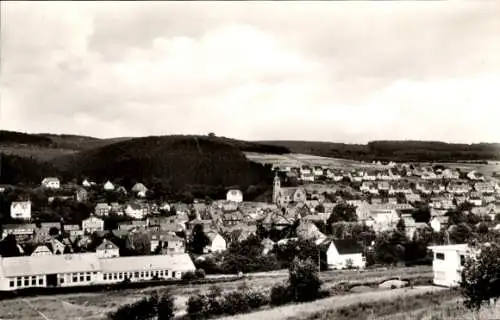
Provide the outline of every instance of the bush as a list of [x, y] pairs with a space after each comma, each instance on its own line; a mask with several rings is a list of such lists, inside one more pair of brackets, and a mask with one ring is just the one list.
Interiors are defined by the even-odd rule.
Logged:
[[147, 320], [152, 318], [156, 315], [157, 311], [157, 301], [156, 297], [145, 297], [134, 303], [123, 306], [114, 312], [108, 314], [108, 318], [112, 320]]
[[157, 320], [167, 320], [174, 319], [174, 297], [169, 293], [171, 292], [166, 292], [160, 297], [157, 308], [157, 314], [158, 312]]
[[316, 300], [319, 296], [321, 281], [319, 278], [318, 269], [316, 264], [310, 260], [303, 260], [295, 259], [291, 265], [289, 271], [289, 284], [295, 301], [300, 302]]
[[272, 287], [270, 295], [270, 304], [274, 306], [277, 306], [289, 303], [293, 301], [293, 296], [289, 286], [285, 284], [276, 284], [276, 285]]
[[187, 312], [191, 320], [192, 319], [203, 319], [207, 317], [205, 316], [208, 316], [207, 304], [207, 300], [205, 296], [201, 294], [196, 294], [198, 295], [190, 296], [190, 297], [187, 302]]
[[197, 269], [195, 272], [195, 276], [197, 279], [201, 279], [205, 278], [206, 274], [204, 270], [202, 269]]
[[114, 320], [148, 320], [152, 318], [155, 318], [159, 320], [169, 320], [174, 318], [174, 300], [172, 295], [168, 292], [166, 292], [160, 297], [155, 293], [148, 297], [145, 297], [134, 303], [123, 306], [114, 312], [108, 314], [108, 318]]
[[225, 314], [233, 315], [238, 313], [242, 313], [250, 311], [250, 306], [246, 294], [242, 291], [238, 290], [236, 291], [230, 292], [224, 295], [223, 302], [223, 309]]
[[187, 282], [191, 281], [196, 280], [197, 276], [196, 276], [195, 272], [189, 271], [182, 274], [182, 278], [180, 278], [184, 281], [188, 281]]

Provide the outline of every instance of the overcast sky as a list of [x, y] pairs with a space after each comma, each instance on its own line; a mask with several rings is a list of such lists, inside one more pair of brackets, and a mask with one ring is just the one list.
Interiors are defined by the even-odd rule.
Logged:
[[9, 130], [79, 134], [103, 137], [179, 134], [206, 134], [210, 132], [229, 137], [254, 140], [314, 140], [359, 143], [377, 139], [411, 139], [462, 142], [500, 142], [500, 2], [224, 2], [38, 2], [2, 1], [2, 14], [0, 127]]

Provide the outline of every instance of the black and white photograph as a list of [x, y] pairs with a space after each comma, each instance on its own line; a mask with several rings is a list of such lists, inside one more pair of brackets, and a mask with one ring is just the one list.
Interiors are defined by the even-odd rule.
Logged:
[[0, 320], [480, 320], [500, 319], [500, 166], [500, 1], [8, 1], [0, 1]]

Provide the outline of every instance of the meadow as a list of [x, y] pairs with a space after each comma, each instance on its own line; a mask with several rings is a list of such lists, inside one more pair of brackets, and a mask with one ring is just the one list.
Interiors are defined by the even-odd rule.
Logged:
[[[12, 299], [0, 301], [0, 319], [39, 319], [62, 320], [79, 319], [84, 320], [105, 319], [108, 312], [116, 309], [122, 305], [133, 302], [154, 291], [170, 290], [175, 297], [176, 312], [178, 316], [185, 314], [185, 304], [189, 296], [193, 294], [207, 292], [213, 284], [186, 285], [175, 285], [116, 291], [45, 296]], [[359, 294], [378, 296], [379, 290], [374, 288], [372, 292], [357, 293], [343, 292], [337, 288], [358, 285], [371, 285], [375, 286], [379, 283], [392, 278], [419, 279], [429, 281], [432, 275], [431, 267], [425, 266], [417, 267], [381, 269], [359, 271], [329, 271], [320, 273], [324, 283], [323, 288], [331, 291], [338, 295], [350, 295], [353, 302], [359, 299]], [[244, 285], [267, 293], [274, 284], [286, 281], [288, 275], [286, 271], [266, 273], [250, 274], [244, 279], [216, 284], [225, 291], [235, 290]]]

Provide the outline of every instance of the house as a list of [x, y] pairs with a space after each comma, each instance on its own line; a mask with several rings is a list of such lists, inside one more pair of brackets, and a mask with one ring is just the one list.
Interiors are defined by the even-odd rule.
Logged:
[[485, 179], [484, 175], [474, 170], [471, 171], [467, 173], [467, 178], [474, 181], [484, 181]]
[[389, 182], [386, 181], [382, 181], [377, 184], [377, 189], [380, 191], [389, 191], [390, 187]]
[[36, 229], [36, 225], [34, 224], [6, 224], [2, 226], [2, 239], [4, 239], [7, 235], [11, 234], [15, 236], [17, 240], [18, 239], [22, 239], [32, 237], [34, 234]]
[[12, 219], [29, 220], [31, 219], [31, 201], [16, 201], [11, 203], [10, 210], [10, 215]]
[[51, 250], [53, 254], [57, 255], [61, 255], [65, 253], [64, 252], [66, 247], [67, 246], [60, 241], [54, 238], [52, 239], [46, 243], [47, 247]]
[[284, 207], [290, 203], [305, 203], [306, 199], [306, 193], [304, 189], [300, 187], [289, 187], [287, 188], [279, 188], [276, 195], [275, 203], [279, 205], [280, 207]]
[[458, 171], [447, 168], [448, 169], [443, 170], [442, 174], [441, 172], [441, 176], [443, 179], [452, 180], [456, 180], [460, 178]]
[[362, 178], [365, 181], [373, 181], [377, 180], [377, 172], [375, 171], [367, 171], [363, 173]]
[[240, 190], [232, 189], [234, 190], [229, 190], [226, 195], [226, 201], [234, 202], [239, 203], [243, 202], [243, 194]]
[[399, 216], [396, 210], [390, 207], [376, 205], [372, 205], [369, 210], [369, 215], [373, 220], [373, 224], [372, 226], [375, 232], [380, 232], [393, 230], [399, 220]]
[[87, 179], [84, 179], [82, 182], [82, 186], [86, 188], [90, 187], [92, 185], [91, 181], [90, 183]]
[[94, 210], [94, 214], [99, 217], [106, 216], [108, 216], [111, 208], [107, 203], [97, 203]]
[[210, 241], [209, 245], [205, 247], [204, 251], [208, 253], [215, 252], [221, 252], [226, 250], [227, 246], [226, 240], [218, 233], [216, 232], [207, 232], [206, 234]]
[[84, 188], [79, 188], [75, 193], [75, 197], [77, 202], [86, 202], [88, 199], [88, 193], [86, 189]]
[[104, 187], [103, 185], [104, 190], [108, 191], [112, 191], [116, 188], [115, 187], [110, 181], [107, 181], [104, 185]]
[[269, 254], [274, 248], [275, 244], [275, 242], [268, 238], [266, 238], [261, 241], [261, 246], [262, 244], [263, 248], [262, 254], [265, 255]]
[[82, 228], [84, 232], [84, 233], [91, 234], [97, 231], [103, 231], [104, 229], [104, 220], [101, 219], [95, 216], [90, 216], [90, 217], [82, 221]]
[[44, 238], [49, 237], [50, 235], [51, 230], [57, 230], [58, 235], [61, 232], [62, 226], [60, 222], [41, 222], [40, 227], [36, 232], [39, 237]]
[[35, 248], [35, 249], [31, 254], [31, 256], [38, 256], [47, 255], [51, 255], [53, 254], [51, 250], [45, 245], [40, 245]]
[[80, 226], [76, 224], [70, 224], [66, 225], [62, 225], [64, 226], [62, 227], [65, 234], [69, 236], [69, 238], [73, 240], [74, 239], [80, 236], [83, 236], [84, 232], [85, 231], [81, 230]]
[[132, 187], [131, 191], [137, 195], [137, 196], [141, 197], [145, 197], [148, 190], [145, 186], [145, 185], [141, 183], [137, 183]]
[[106, 239], [104, 239], [102, 243], [96, 248], [96, 251], [98, 258], [108, 258], [119, 257], [119, 247], [110, 241]]
[[324, 172], [323, 168], [320, 166], [315, 166], [313, 170], [313, 172], [314, 176], [320, 177], [318, 176], [323, 176]]
[[155, 252], [160, 247], [162, 254], [181, 254], [185, 253], [186, 249], [184, 240], [176, 235], [175, 233], [169, 232], [164, 232], [161, 231], [157, 232], [150, 232], [149, 236], [151, 248], [151, 252]]
[[320, 245], [320, 249], [326, 253], [326, 261], [329, 269], [338, 269], [336, 270], [351, 268], [364, 269], [366, 266], [366, 260], [363, 254], [363, 250], [361, 246], [354, 240], [332, 240], [328, 239]]
[[149, 208], [146, 204], [130, 203], [125, 207], [124, 211], [125, 215], [126, 215], [134, 219], [138, 219], [139, 220], [144, 218], [150, 213]]
[[298, 239], [309, 240], [320, 240], [324, 241], [327, 237], [321, 232], [320, 231], [314, 223], [310, 221], [301, 221], [297, 227], [296, 231]]
[[421, 201], [421, 197], [420, 194], [408, 193], [409, 194], [405, 194], [405, 200], [410, 203], [419, 202]]
[[467, 244], [454, 244], [452, 245], [432, 246], [428, 248], [433, 252], [433, 263], [432, 267], [433, 271], [433, 282], [435, 285], [447, 287], [453, 287], [458, 286], [461, 280], [461, 270], [465, 263], [465, 258], [471, 254], [471, 251]]
[[126, 221], [118, 223], [118, 230], [133, 231], [131, 230], [143, 229], [147, 228], [147, 221], [143, 220], [135, 220], [131, 221]]
[[41, 185], [43, 188], [52, 189], [60, 189], [60, 181], [58, 178], [54, 177], [47, 177], [42, 180]]
[[124, 209], [122, 205], [116, 202], [112, 202], [109, 206], [109, 214], [113, 214], [119, 216], [123, 216], [124, 214]]
[[439, 232], [442, 230], [444, 230], [447, 228], [448, 224], [449, 217], [447, 216], [433, 216], [429, 222], [430, 225], [434, 232], [438, 233]]
[[425, 228], [428, 225], [424, 223], [417, 223], [414, 218], [410, 215], [402, 215], [401, 218], [403, 220], [405, 227], [405, 232], [408, 239], [413, 239], [416, 232], [419, 229]]

